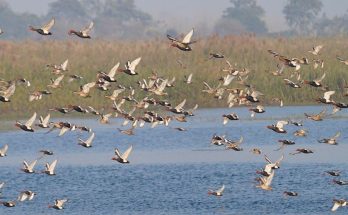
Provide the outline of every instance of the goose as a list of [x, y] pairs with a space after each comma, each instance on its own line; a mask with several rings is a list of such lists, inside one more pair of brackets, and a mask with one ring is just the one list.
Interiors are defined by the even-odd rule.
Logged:
[[281, 143], [281, 144], [280, 148], [279, 148], [273, 151], [278, 151], [282, 149], [287, 145], [293, 145], [296, 143], [294, 141], [288, 140], [279, 140], [277, 141]]
[[58, 160], [54, 160], [51, 164], [47, 163], [46, 162], [44, 173], [46, 173], [46, 174], [51, 176], [56, 175], [55, 172], [55, 168]]
[[339, 185], [348, 185], [348, 181], [340, 180], [342, 179], [338, 180], [333, 179], [332, 182]]
[[267, 128], [272, 130], [278, 133], [287, 133], [285, 129], [284, 131], [284, 125], [286, 125], [290, 122], [286, 121], [281, 120], [283, 121], [278, 121], [275, 125], [273, 124], [269, 126], [267, 126]]
[[10, 98], [14, 93], [16, 88], [15, 83], [12, 83], [6, 90], [1, 92], [2, 95], [0, 95], [0, 101], [3, 102], [9, 102], [11, 101]]
[[343, 207], [347, 205], [348, 201], [344, 199], [333, 199], [333, 204], [334, 202], [333, 208], [332, 206], [331, 211], [333, 211], [333, 212], [337, 210], [339, 207]]
[[121, 155], [118, 149], [116, 147], [115, 150], [115, 156], [111, 159], [117, 161], [120, 163], [130, 163], [128, 159], [129, 156], [132, 151], [132, 147], [133, 149], [132, 145]]
[[0, 205], [1, 204], [6, 207], [15, 207], [16, 206], [16, 202], [14, 201], [0, 201]]
[[226, 138], [225, 143], [225, 148], [227, 149], [231, 149], [235, 151], [243, 151], [243, 148], [239, 147], [242, 143], [244, 139], [242, 135], [238, 141], [227, 140]]
[[34, 129], [31, 127], [35, 120], [37, 115], [36, 112], [35, 112], [29, 120], [24, 124], [20, 123], [22, 122], [16, 121], [16, 122], [15, 126], [20, 128], [21, 129], [25, 131], [32, 132], [34, 132]]
[[299, 195], [298, 194], [298, 193], [293, 191], [285, 191], [284, 190], [283, 195], [288, 196], [294, 197]]
[[91, 82], [80, 86], [80, 91], [75, 91], [74, 94], [76, 94], [80, 96], [85, 98], [90, 97], [91, 97], [90, 94], [90, 89], [94, 87], [96, 84], [96, 82]]
[[69, 60], [67, 58], [63, 63], [59, 65], [55, 65], [54, 63], [54, 65], [50, 64], [46, 65], [46, 67], [49, 67], [53, 69], [52, 72], [53, 74], [58, 75], [62, 74], [64, 72], [68, 71], [67, 67], [68, 65]]
[[325, 46], [321, 45], [318, 45], [316, 46], [315, 46], [311, 49], [313, 50], [307, 51], [310, 53], [314, 55], [319, 55], [320, 50]]
[[326, 77], [326, 73], [324, 73], [321, 77], [320, 79], [316, 79], [311, 81], [305, 80], [304, 82], [305, 84], [309, 84], [310, 86], [317, 87], [322, 87], [323, 85], [321, 84], [322, 80]]
[[138, 58], [132, 61], [133, 62], [128, 61], [125, 66], [125, 69], [121, 70], [123, 72], [129, 75], [138, 75], [137, 71], [136, 73], [135, 70], [136, 66], [140, 63], [141, 59], [141, 57], [138, 57]]
[[338, 144], [336, 140], [339, 136], [340, 138], [341, 132], [337, 132], [333, 137], [328, 138], [324, 138], [320, 140], [317, 141], [320, 143], [325, 143], [331, 145], [336, 145]]
[[208, 195], [212, 195], [216, 196], [220, 197], [218, 196], [223, 196], [223, 194], [225, 187], [223, 184], [222, 187], [217, 190], [208, 190]]
[[114, 77], [119, 67], [120, 63], [119, 62], [115, 65], [113, 66], [115, 67], [112, 67], [108, 74], [104, 73], [105, 72], [100, 72], [98, 73], [98, 77], [103, 79], [108, 82], [116, 82], [116, 79]]
[[251, 111], [251, 117], [254, 117], [255, 115], [255, 113], [264, 113], [265, 111], [264, 107], [261, 105], [259, 105], [254, 108], [250, 108], [249, 111]]
[[81, 38], [87, 39], [91, 39], [91, 35], [90, 37], [89, 33], [93, 27], [94, 25], [93, 21], [92, 23], [91, 21], [90, 24], [83, 29], [79, 31], [71, 30], [67, 33], [70, 35], [75, 35]]
[[90, 137], [85, 141], [79, 138], [78, 140], [79, 142], [78, 144], [84, 147], [88, 148], [92, 147], [92, 142], [95, 136], [95, 135], [93, 132]]
[[55, 20], [54, 18], [52, 19], [45, 25], [39, 28], [36, 28], [32, 26], [29, 26], [29, 28], [31, 31], [35, 31], [40, 34], [43, 35], [52, 35], [52, 32], [51, 34], [50, 30], [53, 26], [55, 24]]
[[36, 194], [35, 192], [28, 190], [24, 190], [26, 191], [21, 191], [17, 199], [18, 201], [22, 202], [27, 200], [29, 201], [33, 199]]
[[283, 79], [285, 82], [285, 84], [293, 88], [301, 88], [300, 84], [294, 82], [288, 79]]
[[56, 88], [60, 88], [61, 86], [61, 81], [63, 80], [64, 76], [64, 74], [60, 76], [54, 80], [55, 79], [51, 79], [51, 84], [47, 85], [47, 87]]
[[274, 177], [275, 171], [271, 171], [271, 174], [268, 176], [261, 177], [257, 179], [259, 181], [259, 185], [255, 186], [258, 188], [260, 188], [264, 190], [268, 190], [266, 191], [272, 190], [271, 184]]
[[192, 44], [196, 42], [197, 41], [191, 41], [192, 35], [193, 37], [194, 29], [193, 29], [182, 39], [184, 40], [180, 41], [177, 39], [169, 35], [167, 35], [167, 38], [172, 42], [171, 46], [174, 47], [175, 47], [183, 51], [190, 51], [193, 49], [189, 46]]
[[63, 207], [64, 205], [68, 200], [69, 199], [56, 199], [54, 205], [48, 205], [48, 208], [53, 208], [57, 210], [61, 210], [65, 208]]
[[190, 72], [189, 76], [184, 75], [186, 76], [184, 76], [185, 80], [184, 82], [187, 84], [191, 84], [192, 82], [192, 78], [193, 74], [191, 73]]
[[319, 98], [315, 101], [317, 101], [324, 104], [332, 104], [335, 102], [329, 98], [334, 94], [335, 94], [335, 91], [327, 91], [323, 94], [325, 95], [321, 98]]
[[39, 119], [39, 121], [40, 123], [36, 125], [42, 128], [49, 128], [49, 126], [50, 114], [48, 114], [44, 119], [41, 115]]
[[8, 146], [8, 144], [6, 144], [1, 148], [0, 149], [0, 157], [2, 157], [7, 156]]
[[288, 153], [291, 155], [295, 155], [300, 153], [309, 154], [314, 153], [312, 150], [304, 148], [299, 148], [293, 153]]
[[332, 176], [336, 177], [340, 176], [341, 171], [337, 170], [328, 170], [330, 171], [326, 171], [324, 172]]
[[322, 121], [324, 116], [325, 116], [326, 112], [326, 109], [323, 109], [320, 113], [316, 114], [310, 115], [306, 113], [303, 114], [307, 117], [306, 118], [310, 119], [314, 121]]
[[230, 113], [232, 114], [224, 114], [222, 115], [223, 119], [223, 125], [226, 125], [227, 124], [229, 120], [239, 120], [239, 116], [235, 113]]
[[24, 165], [23, 168], [21, 170], [26, 173], [32, 173], [36, 172], [34, 170], [34, 168], [37, 162], [37, 160], [34, 160], [32, 163], [28, 164], [24, 159], [23, 164]]

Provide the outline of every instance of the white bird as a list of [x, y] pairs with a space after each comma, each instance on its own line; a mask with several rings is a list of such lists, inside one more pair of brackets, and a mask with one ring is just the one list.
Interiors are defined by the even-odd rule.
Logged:
[[111, 69], [108, 74], [107, 74], [103, 72], [101, 72], [98, 74], [100, 78], [101, 78], [108, 82], [116, 82], [116, 79], [114, 77], [119, 67], [120, 63], [118, 63], [112, 68]]
[[333, 212], [337, 210], [339, 207], [343, 207], [347, 205], [347, 200], [343, 199], [334, 199], [333, 202], [334, 204], [332, 208], [331, 207], [331, 211], [333, 211]]
[[115, 150], [115, 156], [111, 159], [117, 161], [121, 163], [130, 163], [128, 159], [129, 156], [132, 150], [132, 145], [121, 155], [118, 149], [116, 147]]
[[60, 73], [68, 71], [67, 68], [69, 60], [67, 58], [62, 64], [58, 65], [47, 65], [47, 67], [49, 67], [53, 68], [52, 74], [53, 73], [57, 75], [62, 74]]
[[95, 135], [93, 132], [90, 137], [85, 141], [79, 138], [79, 140], [78, 138], [79, 142], [78, 144], [87, 148], [93, 147], [92, 146], [92, 142], [95, 136]]
[[221, 196], [223, 196], [223, 194], [225, 187], [223, 184], [222, 187], [217, 190], [213, 191], [215, 190], [208, 190], [208, 195]]
[[51, 84], [47, 85], [47, 87], [56, 88], [62, 87], [61, 86], [60, 84], [64, 77], [64, 74], [60, 76], [54, 80], [55, 79], [51, 79]]
[[39, 120], [40, 122], [38, 125], [39, 127], [44, 128], [49, 128], [49, 126], [50, 114], [48, 114], [44, 119], [41, 115]]
[[274, 172], [273, 170], [269, 176], [267, 176], [258, 178], [259, 182], [259, 185], [255, 186], [264, 190], [272, 190], [271, 184], [274, 177], [275, 170]]
[[33, 199], [36, 194], [35, 192], [28, 190], [20, 192], [19, 196], [18, 196], [17, 200], [21, 202], [28, 200], [29, 200], [29, 201]]
[[23, 165], [22, 171], [24, 171], [26, 173], [32, 173], [36, 172], [34, 170], [34, 168], [37, 162], [37, 160], [34, 160], [32, 163], [28, 164], [24, 159], [23, 163], [24, 167]]
[[0, 149], [0, 157], [2, 157], [7, 156], [8, 146], [8, 144], [6, 144], [1, 148]]
[[48, 175], [56, 175], [55, 173], [55, 169], [57, 162], [57, 160], [54, 160], [51, 164], [47, 163], [46, 162], [44, 174], [45, 173]]

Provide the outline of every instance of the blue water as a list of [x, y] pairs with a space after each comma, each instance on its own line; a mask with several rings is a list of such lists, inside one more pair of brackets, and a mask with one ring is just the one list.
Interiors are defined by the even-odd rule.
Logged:
[[[348, 186], [340, 186], [332, 183], [332, 177], [323, 173], [327, 170], [338, 169], [342, 171], [341, 179], [348, 180], [347, 136], [344, 132], [348, 129], [347, 112], [343, 111], [333, 118], [328, 118], [321, 122], [308, 121], [303, 118], [303, 112], [314, 113], [319, 112], [323, 107], [288, 107], [282, 108], [275, 107], [266, 109], [267, 113], [258, 115], [252, 121], [246, 108], [200, 110], [186, 123], [173, 122], [169, 127], [185, 127], [189, 131], [181, 132], [168, 127], [160, 126], [153, 129], [148, 127], [135, 129], [135, 136], [123, 135], [116, 130], [123, 121], [116, 119], [112, 120], [111, 125], [100, 125], [96, 119], [70, 119], [73, 123], [86, 125], [92, 127], [96, 135], [92, 148], [87, 149], [77, 145], [77, 138], [88, 138], [89, 133], [69, 132], [61, 137], [57, 137], [58, 130], [45, 135], [46, 130], [37, 130], [34, 134], [18, 131], [0, 133], [0, 145], [9, 144], [8, 156], [0, 159], [0, 180], [6, 183], [2, 190], [1, 200], [15, 200], [20, 191], [28, 189], [38, 193], [33, 201], [20, 203], [14, 208], [0, 207], [0, 214], [90, 214], [330, 214], [333, 198], [348, 198]], [[251, 154], [249, 150], [257, 146], [274, 160], [278, 159], [283, 153], [285, 157], [280, 169], [276, 171], [272, 185], [273, 191], [264, 191], [256, 188], [256, 170], [263, 168], [265, 163], [263, 156]], [[35, 168], [39, 172], [44, 169], [44, 163], [58, 159], [55, 177], [42, 174], [26, 174], [20, 171], [23, 160], [32, 161], [38, 157], [40, 148], [53, 150], [55, 154], [39, 160]], [[291, 133], [302, 127], [286, 126], [287, 134], [278, 134], [265, 127], [282, 119], [289, 119], [290, 116], [303, 121], [303, 128], [309, 131], [308, 137], [296, 137]], [[214, 133], [224, 134], [231, 139], [238, 139], [242, 135], [244, 139], [241, 152], [229, 151], [221, 147], [210, 145], [210, 139]], [[115, 146], [123, 151], [133, 144], [133, 151], [129, 158], [131, 164], [123, 165], [111, 160]], [[317, 139], [333, 136], [338, 131], [342, 132], [337, 147], [318, 143]], [[69, 198], [63, 211], [57, 211], [46, 206], [58, 198]], [[233, 112], [238, 114], [242, 120], [230, 122], [223, 127], [221, 114]], [[287, 146], [282, 153], [273, 151], [279, 147], [277, 139], [291, 139], [297, 143], [292, 146]], [[226, 187], [224, 195], [219, 198], [207, 195], [208, 189], [218, 189], [223, 183]], [[301, 146], [314, 150], [314, 154], [307, 155], [301, 154], [293, 156], [288, 154]], [[286, 190], [299, 192], [299, 197], [285, 197], [281, 194]], [[338, 209], [335, 214], [348, 214], [348, 207]]]

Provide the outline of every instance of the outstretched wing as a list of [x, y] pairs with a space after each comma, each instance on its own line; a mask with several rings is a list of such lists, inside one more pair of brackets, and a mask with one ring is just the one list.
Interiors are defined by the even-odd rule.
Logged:
[[219, 189], [215, 191], [218, 193], [222, 193], [224, 191], [225, 187], [223, 184], [222, 187]]
[[126, 160], [127, 160], [132, 150], [132, 145], [123, 153], [122, 158]]
[[3, 93], [5, 98], [8, 98], [14, 94], [16, 86], [15, 87], [15, 83], [14, 83], [10, 85], [11, 86], [7, 88], [4, 92], [5, 93]]
[[47, 31], [48, 31], [52, 28], [55, 23], [55, 19], [54, 18], [50, 20], [47, 24], [42, 27], [42, 30]]
[[48, 171], [53, 172], [54, 172], [54, 170], [56, 166], [57, 162], [57, 160], [54, 160], [51, 164], [50, 166], [49, 164]]
[[112, 78], [113, 77], [114, 77], [118, 68], [120, 64], [119, 61], [110, 71], [108, 74], [108, 76]]
[[25, 123], [25, 126], [30, 127], [31, 127], [36, 118], [37, 114], [36, 113], [36, 111], [31, 118]]
[[175, 107], [175, 109], [179, 110], [182, 109], [186, 102], [186, 99], [184, 99], [180, 104]]
[[61, 70], [66, 71], [67, 70], [68, 60], [68, 59], [64, 61], [61, 65]]
[[184, 38], [182, 41], [183, 44], [189, 44], [191, 40], [191, 38], [194, 32], [194, 29], [192, 29]]
[[141, 61], [141, 57], [138, 57], [138, 58], [134, 60], [130, 63], [128, 68], [130, 69], [128, 70], [134, 71], [136, 67], [139, 63]]
[[82, 30], [81, 31], [83, 34], [88, 35], [91, 29], [93, 28], [94, 24], [93, 22], [90, 22], [89, 26], [86, 27]]

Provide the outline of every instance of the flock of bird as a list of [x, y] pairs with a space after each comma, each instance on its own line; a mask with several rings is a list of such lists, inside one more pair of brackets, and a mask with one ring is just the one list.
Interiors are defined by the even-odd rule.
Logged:
[[[104, 110], [97, 110], [91, 106], [83, 107], [79, 105], [70, 105], [66, 107], [53, 107], [47, 111], [55, 111], [64, 114], [74, 111], [85, 114], [91, 114], [99, 117], [99, 123], [108, 124], [111, 117], [119, 117], [124, 119], [122, 126], [131, 125], [129, 129], [117, 129], [124, 135], [135, 135], [135, 128], [141, 128], [147, 123], [153, 128], [159, 125], [169, 126], [172, 120], [184, 123], [193, 116], [198, 104], [191, 108], [184, 108], [186, 104], [186, 98], [179, 104], [173, 105], [164, 98], [168, 94], [165, 89], [175, 87], [176, 78], [168, 79], [154, 72], [148, 79], [138, 80], [137, 83], [140, 90], [146, 93], [146, 97], [140, 100], [135, 99], [136, 89], [132, 87], [126, 87], [119, 84], [116, 89], [105, 97], [112, 106], [113, 111], [105, 114]], [[231, 107], [236, 105], [248, 107], [251, 118], [266, 112], [265, 106], [261, 105], [264, 94], [248, 82], [249, 70], [245, 68], [241, 69], [234, 66], [227, 60], [225, 60], [227, 67], [221, 71], [227, 75], [218, 78], [218, 83], [213, 87], [206, 82], [202, 83], [204, 87], [202, 92], [215, 99], [226, 99], [226, 106]], [[322, 83], [326, 76], [326, 72], [314, 80], [301, 80], [301, 67], [311, 64], [307, 58], [295, 58], [287, 57], [273, 50], [267, 50], [271, 55], [278, 65], [276, 71], [272, 71], [270, 75], [277, 76], [285, 76], [285, 68], [289, 68], [290, 73], [287, 78], [283, 79], [285, 85], [295, 90], [306, 85], [324, 91], [322, 97], [316, 98], [317, 102], [328, 105], [332, 105], [333, 110], [330, 115], [325, 107], [319, 114], [311, 114], [305, 113], [305, 117], [311, 120], [320, 121], [344, 108], [348, 108], [346, 103], [335, 101], [332, 97], [336, 92]], [[59, 130], [58, 136], [63, 136], [66, 132], [78, 130], [90, 133], [89, 139], [78, 139], [77, 144], [87, 148], [91, 148], [96, 135], [90, 128], [62, 121], [58, 122], [52, 122], [49, 114], [45, 116], [40, 116], [37, 124], [37, 113], [35, 113], [25, 122], [16, 121], [15, 126], [26, 132], [34, 132], [37, 127], [48, 130], [47, 133], [55, 130]], [[108, 92], [113, 84], [117, 81], [117, 75], [124, 74], [131, 76], [137, 76], [137, 67], [141, 61], [141, 56], [132, 61], [128, 61], [122, 70], [119, 63], [112, 67], [109, 72], [97, 72], [97, 79], [81, 85], [79, 89], [73, 92], [77, 96], [87, 98], [91, 97], [90, 90], [97, 89]], [[48, 90], [44, 89], [30, 93], [28, 102], [34, 102], [55, 93], [54, 90], [61, 87], [61, 83], [69, 75], [68, 83], [84, 78], [77, 74], [69, 74], [68, 65], [69, 61], [65, 60], [61, 65], [47, 65], [57, 77], [52, 79], [47, 85]], [[267, 191], [272, 190], [272, 181], [284, 158], [284, 154], [274, 163], [268, 156], [264, 155], [266, 163], [263, 169], [255, 171], [261, 176], [256, 178], [257, 183], [256, 187]], [[15, 95], [16, 87], [22, 85], [30, 86], [31, 82], [23, 78], [13, 80], [1, 80], [0, 85], [0, 101], [6, 103], [11, 101], [11, 97]], [[242, 151], [243, 136], [238, 140], [231, 140], [222, 135], [214, 134], [211, 140], [211, 145], [224, 146], [227, 150]], [[192, 51], [192, 45], [198, 41], [191, 41], [194, 31], [193, 28], [182, 40], [167, 34], [172, 46], [182, 51]], [[266, 128], [281, 134], [287, 133], [286, 126], [303, 126], [303, 122], [291, 120], [280, 120]], [[42, 149], [40, 158], [30, 162], [24, 160], [22, 171], [28, 174], [40, 173], [34, 169], [38, 160], [45, 156], [53, 156], [54, 152], [47, 149]], [[29, 201], [34, 199], [36, 192], [26, 190], [19, 193], [17, 200], [1, 201], [4, 206], [13, 207], [19, 202]], [[129, 163], [129, 157], [133, 149], [131, 144], [128, 149], [122, 153], [115, 147], [113, 160], [123, 164]], [[324, 59], [319, 59], [323, 45], [313, 47], [308, 53], [319, 58], [313, 60], [313, 69], [324, 68]], [[51, 29], [55, 23], [55, 18], [42, 27], [29, 27], [29, 29], [45, 36], [52, 35]], [[75, 35], [84, 39], [91, 39], [90, 32], [94, 26], [92, 21], [87, 27], [79, 31], [70, 29], [69, 35]], [[54, 177], [58, 159], [46, 164], [43, 173]], [[334, 136], [318, 140], [318, 142], [337, 146], [337, 139], [341, 136], [339, 131]], [[222, 122], [225, 126], [229, 121], [239, 120], [239, 116], [233, 112], [222, 115]], [[49, 205], [50, 208], [61, 210], [68, 199], [56, 199], [53, 205]], [[347, 205], [347, 199], [334, 199], [332, 211]], [[281, 145], [276, 151], [281, 151], [288, 145], [294, 145], [295, 141], [284, 139], [278, 140]], [[207, 191], [209, 195], [222, 196], [225, 189], [224, 184], [220, 189]], [[305, 148], [297, 148], [291, 155], [302, 153], [306, 154], [313, 153], [313, 150]], [[207, 59], [225, 59], [224, 55], [220, 53], [210, 53]], [[6, 156], [9, 147], [7, 144], [0, 148], [0, 157]], [[190, 85], [193, 81], [193, 74], [184, 77], [184, 83]], [[299, 129], [293, 134], [297, 136], [306, 136], [307, 130]], [[300, 195], [295, 191], [284, 191], [284, 195], [294, 197]], [[234, 81], [238, 82], [243, 87], [239, 88], [231, 88], [227, 87]], [[331, 170], [326, 172], [333, 177], [340, 176], [340, 171]], [[261, 149], [255, 147], [249, 151], [257, 155], [263, 154]], [[272, 98], [272, 101], [282, 106], [284, 105], [282, 98]], [[338, 180], [332, 180], [339, 185], [347, 185], [348, 181]], [[131, 110], [125, 111], [123, 105], [127, 102], [131, 105]], [[348, 65], [348, 61], [337, 56], [338, 60], [344, 64]], [[157, 112], [148, 110], [149, 107], [157, 108]], [[186, 128], [178, 127], [177, 131], [186, 131]], [[178, 60], [179, 66], [184, 67], [183, 63]], [[0, 190], [4, 186], [4, 182], [0, 184]]]

